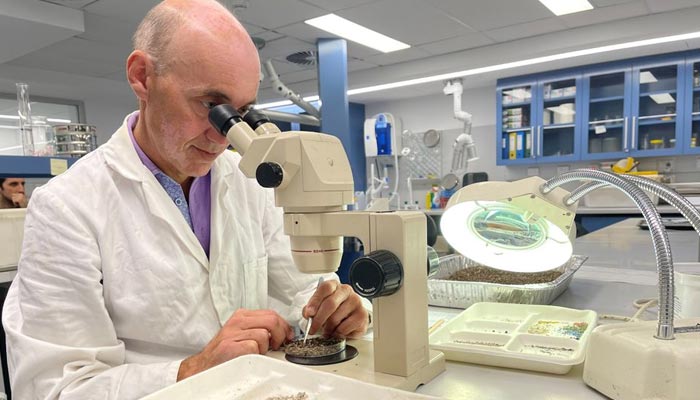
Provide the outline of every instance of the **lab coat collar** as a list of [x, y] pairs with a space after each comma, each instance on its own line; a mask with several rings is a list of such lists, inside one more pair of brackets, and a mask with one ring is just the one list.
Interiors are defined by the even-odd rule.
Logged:
[[[127, 179], [140, 183], [145, 202], [151, 214], [167, 223], [174, 232], [180, 232], [177, 236], [204, 268], [209, 270], [209, 260], [196, 236], [168, 195], [147, 167], [141, 162], [128, 134], [126, 118], [121, 127], [117, 130], [106, 144], [101, 147], [107, 165], [114, 171]], [[212, 179], [212, 186], [216, 185]]]

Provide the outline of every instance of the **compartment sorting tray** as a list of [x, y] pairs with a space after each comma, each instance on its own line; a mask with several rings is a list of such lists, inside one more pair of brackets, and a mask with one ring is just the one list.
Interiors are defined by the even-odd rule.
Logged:
[[589, 310], [578, 310], [554, 306], [496, 303], [484, 303], [476, 303], [462, 312], [430, 335], [430, 348], [443, 352], [448, 360], [560, 374], [565, 374], [575, 365], [582, 363], [585, 357], [585, 349], [590, 333], [597, 325], [597, 313]]
[[557, 298], [568, 286], [574, 274], [586, 260], [587, 256], [573, 255], [567, 263], [557, 269], [563, 272], [558, 278], [550, 282], [531, 284], [505, 284], [447, 280], [450, 275], [457, 271], [478, 266], [474, 261], [460, 255], [441, 256], [438, 272], [428, 279], [428, 300], [430, 305], [457, 308], [466, 308], [477, 302], [492, 302], [530, 304], [549, 304]]
[[245, 355], [224, 363], [186, 379], [143, 398], [142, 400], [270, 400], [277, 399], [322, 400], [335, 399], [339, 400], [374, 399], [401, 399], [416, 400], [437, 398], [375, 385], [260, 355]]

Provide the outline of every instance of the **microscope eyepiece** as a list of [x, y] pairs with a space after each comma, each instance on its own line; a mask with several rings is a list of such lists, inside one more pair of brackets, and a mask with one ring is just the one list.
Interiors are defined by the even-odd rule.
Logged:
[[253, 109], [251, 109], [243, 116], [243, 120], [255, 131], [260, 125], [271, 122], [271, 121], [265, 113], [261, 111]]
[[218, 132], [225, 136], [230, 128], [237, 123], [243, 121], [243, 119], [239, 113], [231, 105], [225, 104], [221, 104], [211, 108], [208, 115], [208, 119]]

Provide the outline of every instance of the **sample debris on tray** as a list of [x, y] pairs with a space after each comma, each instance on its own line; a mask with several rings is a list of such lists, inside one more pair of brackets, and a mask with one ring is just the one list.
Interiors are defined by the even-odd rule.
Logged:
[[454, 272], [446, 280], [460, 281], [483, 282], [506, 284], [530, 284], [552, 282], [564, 273], [560, 270], [555, 270], [533, 273], [520, 273], [500, 270], [483, 266], [474, 266]]

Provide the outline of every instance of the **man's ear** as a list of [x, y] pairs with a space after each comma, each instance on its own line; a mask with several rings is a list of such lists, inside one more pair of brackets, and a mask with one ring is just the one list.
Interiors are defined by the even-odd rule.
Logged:
[[127, 59], [126, 71], [127, 73], [127, 79], [135, 95], [141, 100], [147, 100], [148, 96], [148, 79], [153, 71], [153, 64], [148, 54], [140, 50], [136, 50], [131, 53]]

